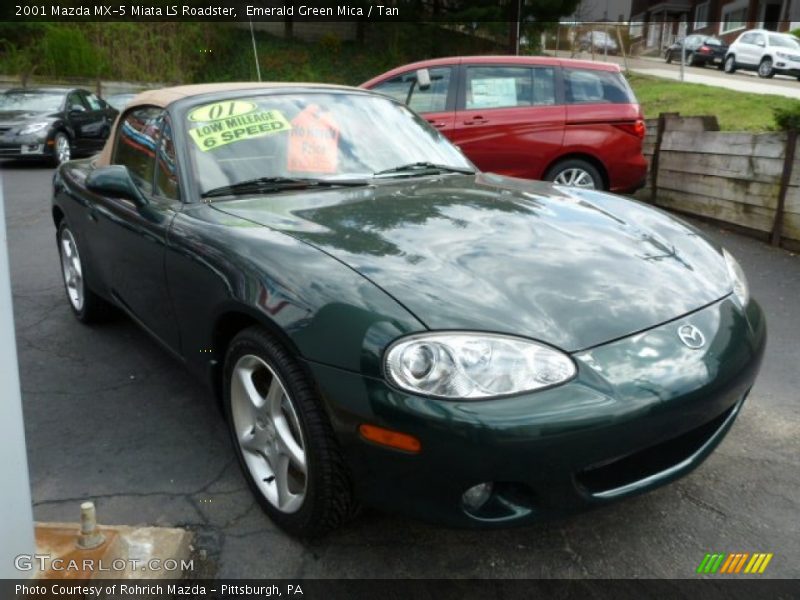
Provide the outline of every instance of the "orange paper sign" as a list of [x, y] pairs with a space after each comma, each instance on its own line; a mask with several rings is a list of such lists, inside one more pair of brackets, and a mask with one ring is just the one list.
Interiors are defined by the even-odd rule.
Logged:
[[338, 152], [339, 130], [335, 123], [315, 105], [310, 105], [293, 119], [288, 148], [288, 162], [287, 169], [291, 172], [316, 173], [335, 173], [338, 165]]

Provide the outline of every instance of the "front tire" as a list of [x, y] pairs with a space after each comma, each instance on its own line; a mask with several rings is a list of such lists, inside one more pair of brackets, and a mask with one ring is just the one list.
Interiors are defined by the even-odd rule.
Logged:
[[734, 74], [737, 68], [735, 57], [736, 56], [730, 55], [726, 57], [726, 58], [723, 64], [723, 68], [725, 73], [730, 74]]
[[774, 77], [773, 61], [769, 58], [764, 58], [759, 65], [757, 72], [760, 78], [770, 78]]
[[559, 185], [563, 185], [585, 189], [595, 189], [600, 190], [604, 189], [603, 178], [597, 169], [587, 161], [579, 159], [569, 159], [560, 162], [553, 166], [545, 175], [545, 179]]
[[53, 139], [53, 154], [51, 160], [52, 164], [56, 167], [70, 160], [72, 154], [70, 138], [64, 132], [60, 131], [56, 133]]
[[84, 276], [85, 269], [75, 236], [64, 219], [59, 225], [57, 237], [59, 254], [62, 270], [62, 277], [69, 303], [74, 315], [80, 322], [88, 324], [101, 321], [107, 318], [111, 310], [111, 306], [103, 299], [94, 293], [86, 284]]
[[342, 525], [354, 515], [357, 507], [353, 496], [352, 483], [337, 440], [312, 382], [297, 361], [261, 327], [255, 326], [244, 330], [235, 337], [227, 350], [224, 369], [224, 406], [235, 450], [247, 482], [262, 508], [275, 523], [290, 534], [306, 538], [318, 537]]

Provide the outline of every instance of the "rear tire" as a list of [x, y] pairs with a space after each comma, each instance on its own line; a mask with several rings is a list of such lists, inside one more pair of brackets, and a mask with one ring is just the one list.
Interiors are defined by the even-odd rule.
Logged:
[[732, 74], [736, 72], [737, 67], [734, 55], [730, 55], [725, 58], [723, 65], [724, 72], [728, 74]]
[[84, 276], [86, 266], [82, 259], [81, 253], [74, 235], [67, 224], [66, 220], [62, 220], [58, 228], [57, 240], [63, 280], [68, 301], [74, 315], [82, 323], [88, 324], [106, 320], [113, 311], [112, 306], [102, 298], [93, 292], [86, 284]]
[[305, 538], [318, 537], [342, 525], [354, 516], [357, 510], [351, 478], [338, 443], [313, 383], [293, 356], [261, 327], [255, 325], [240, 332], [227, 349], [224, 368], [224, 406], [236, 454], [248, 484], [262, 508], [275, 523], [290, 534]]
[[568, 159], [562, 161], [551, 167], [545, 175], [545, 180], [550, 181], [556, 184], [589, 189], [604, 190], [604, 181], [597, 168], [588, 162], [581, 159]]
[[672, 62], [672, 53], [671, 51], [667, 51], [666, 57], [665, 59], [667, 64], [671, 64]]

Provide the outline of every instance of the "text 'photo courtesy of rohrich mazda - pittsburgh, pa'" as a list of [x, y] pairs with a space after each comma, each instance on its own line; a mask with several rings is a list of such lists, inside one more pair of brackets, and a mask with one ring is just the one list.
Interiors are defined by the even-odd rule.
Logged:
[[[800, 291], [800, 190], [794, 166], [800, 106], [791, 23], [758, 11], [689, 3], [667, 18], [646, 0], [596, 10], [577, 0], [421, 3], [401, 0], [382, 6], [351, 2], [361, 16], [341, 15], [335, 3], [155, 6], [97, 19], [8, 15], [0, 28], [0, 224], [7, 233], [0, 262], [0, 365], [10, 397], [0, 416], [8, 510], [0, 560], [1, 598], [35, 598], [72, 593], [113, 598], [373, 597], [398, 592], [414, 598], [413, 579], [429, 580], [419, 592], [464, 598], [492, 592], [480, 582], [504, 583], [503, 597], [527, 597], [544, 577], [560, 586], [575, 576], [596, 581], [598, 597], [627, 598], [633, 590], [600, 579], [682, 579], [710, 598], [733, 598], [712, 582], [738, 577], [750, 587], [800, 576], [796, 503], [797, 408], [789, 398], [800, 383], [792, 363], [800, 318], [793, 300]], [[446, 580], [466, 578], [475, 588], [448, 588]]]

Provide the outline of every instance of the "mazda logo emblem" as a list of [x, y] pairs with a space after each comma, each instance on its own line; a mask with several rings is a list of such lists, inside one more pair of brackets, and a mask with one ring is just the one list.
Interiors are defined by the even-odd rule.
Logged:
[[697, 349], [702, 348], [705, 344], [705, 337], [699, 329], [693, 325], [689, 324], [685, 324], [678, 328], [678, 335], [681, 341], [688, 347], [692, 349]]

